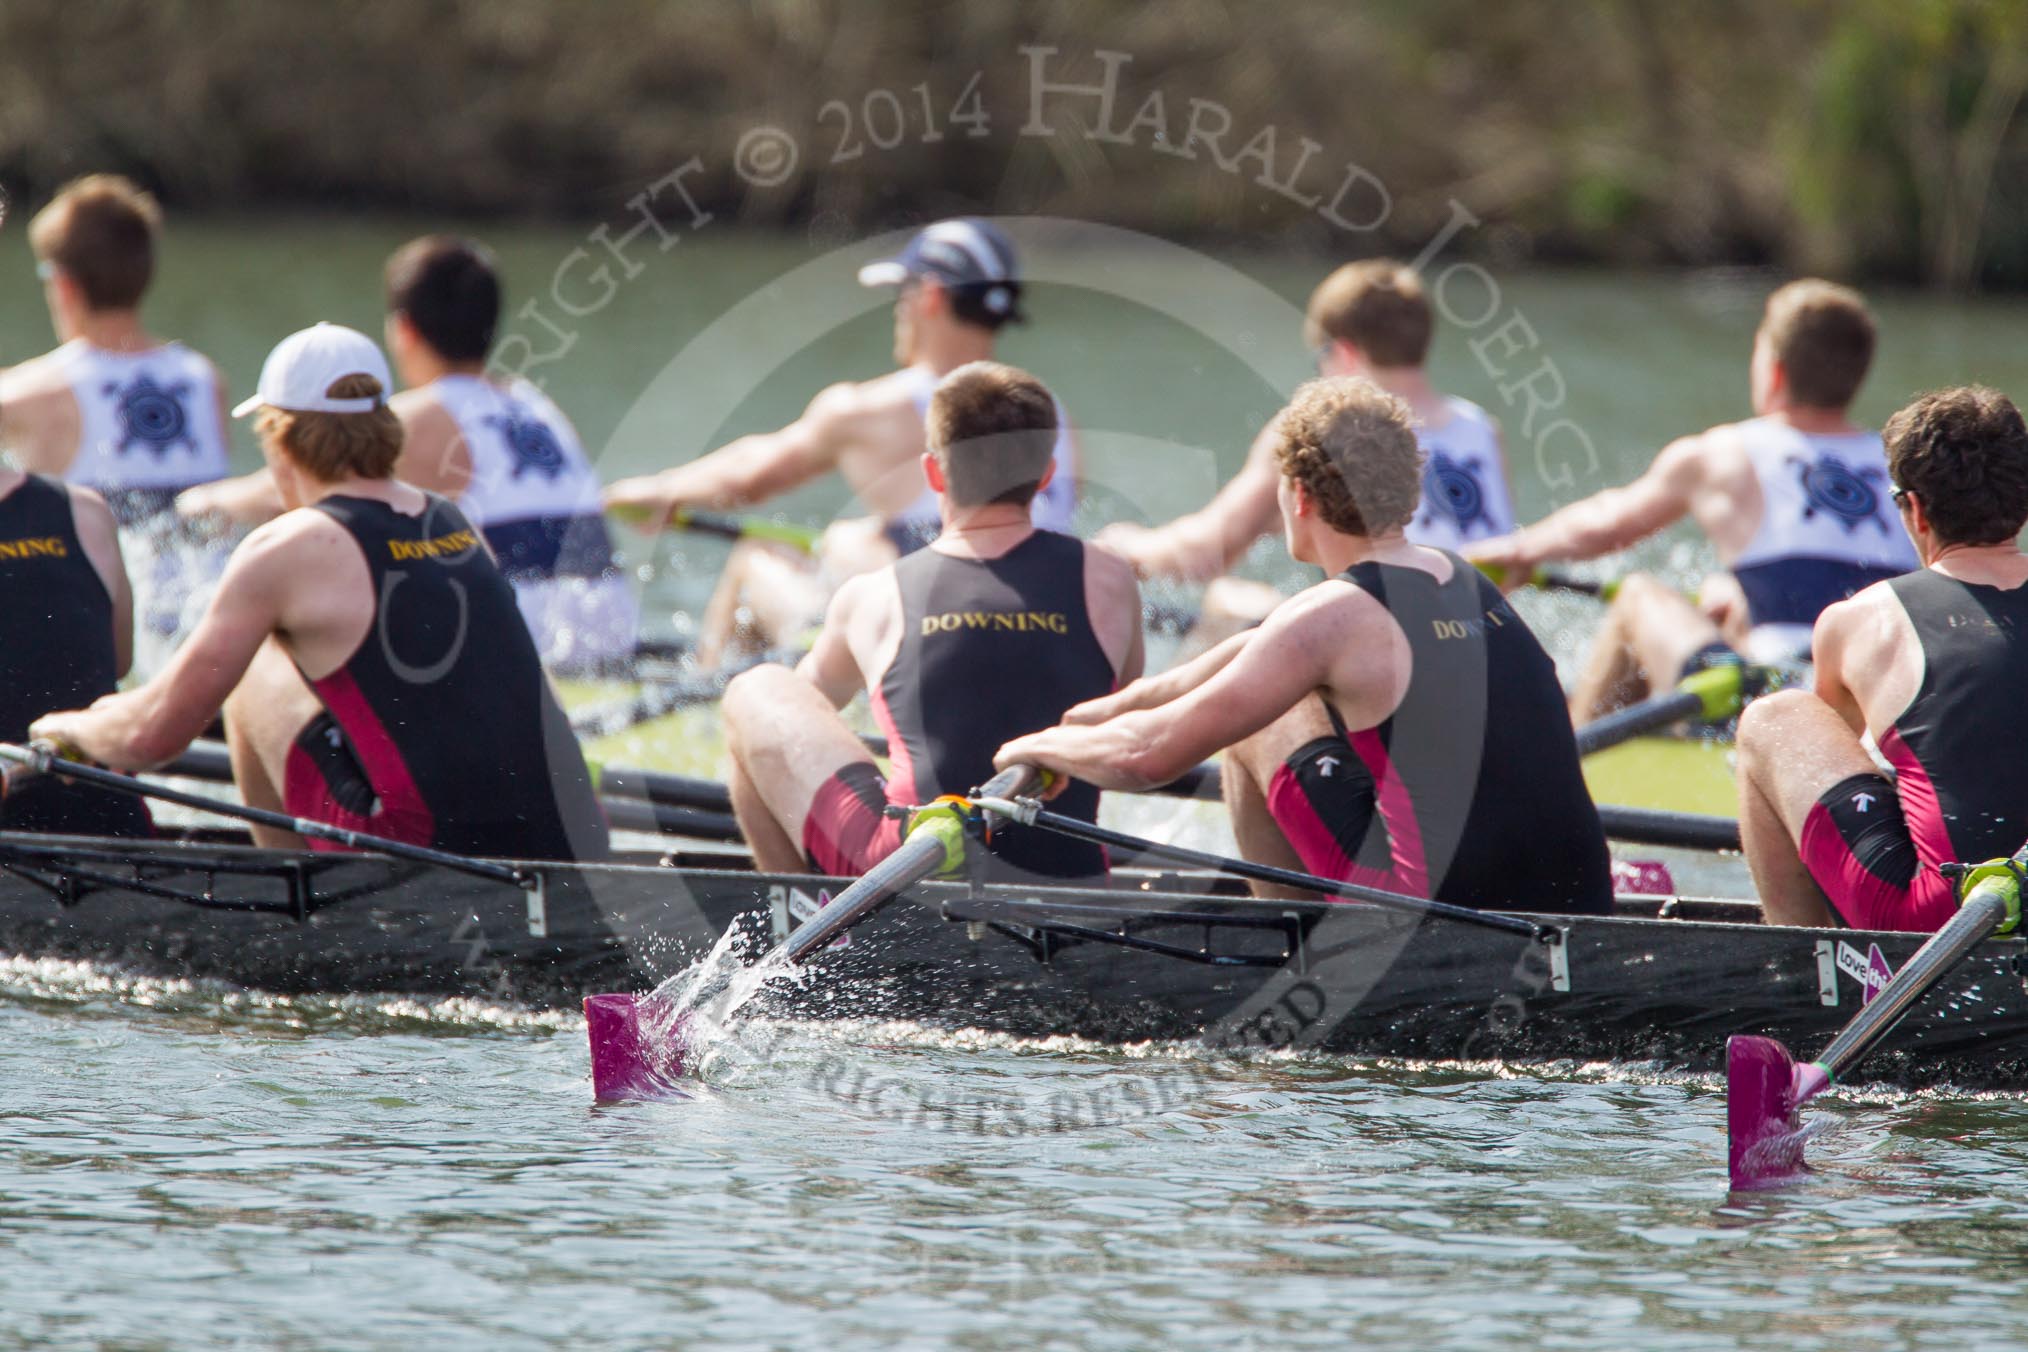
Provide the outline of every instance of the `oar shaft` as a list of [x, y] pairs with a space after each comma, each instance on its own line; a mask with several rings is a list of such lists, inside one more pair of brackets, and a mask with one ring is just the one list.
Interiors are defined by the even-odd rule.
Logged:
[[1608, 839], [1627, 843], [1710, 851], [1737, 851], [1742, 848], [1738, 821], [1734, 818], [1600, 804], [1598, 810], [1601, 824]]
[[1435, 901], [1143, 839], [1043, 809], [1034, 815], [1034, 824], [1070, 836], [1114, 848], [1130, 850], [1251, 880], [1329, 894], [1423, 916], [1486, 928], [1539, 940], [1551, 937], [1551, 927], [1512, 916], [1486, 912]]
[[[776, 950], [787, 962], [800, 964], [851, 927], [864, 920], [906, 890], [944, 867], [949, 853], [946, 841], [936, 834], [920, 830], [910, 835], [895, 851], [856, 881], [797, 929]], [[1016, 766], [1000, 773], [979, 790], [979, 797], [1013, 797], [1028, 791], [1037, 781], [1037, 772], [1029, 766]]]
[[1869, 1052], [1934, 985], [2004, 922], [2008, 913], [2007, 897], [2001, 887], [1981, 884], [1967, 897], [1957, 914], [1909, 959], [1884, 990], [1833, 1039], [1816, 1061], [1835, 1081]]
[[226, 818], [262, 825], [359, 849], [420, 862], [521, 886], [529, 881], [522, 872], [511, 867], [470, 858], [255, 807], [227, 803], [15, 745], [0, 743], [0, 758], [43, 774], [51, 774], [115, 791], [179, 805]]
[[1704, 706], [1701, 697], [1693, 692], [1676, 691], [1614, 711], [1576, 730], [1576, 744], [1580, 756], [1587, 756], [1652, 731], [1699, 716]]
[[786, 545], [806, 553], [814, 552], [820, 535], [816, 529], [783, 523], [760, 517], [736, 516], [714, 512], [682, 509], [671, 515], [671, 526], [688, 531], [728, 539], [758, 539]]

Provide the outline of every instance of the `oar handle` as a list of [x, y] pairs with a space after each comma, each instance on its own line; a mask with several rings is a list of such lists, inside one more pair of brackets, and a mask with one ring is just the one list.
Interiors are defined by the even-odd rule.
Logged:
[[683, 508], [671, 513], [670, 524], [675, 528], [725, 539], [758, 539], [782, 544], [806, 553], [814, 553], [821, 535], [817, 529], [751, 516], [740, 516]]
[[[930, 876], [950, 870], [960, 862], [967, 844], [962, 824], [954, 813], [921, 813], [900, 846], [790, 934], [775, 952], [781, 960], [799, 965], [912, 886]], [[978, 798], [1012, 798], [1031, 791], [1041, 780], [1040, 772], [1033, 766], [1017, 765], [997, 774], [975, 793]]]
[[1885, 1036], [1908, 1010], [1975, 948], [2018, 912], [2020, 884], [2010, 870], [1983, 868], [1956, 915], [1913, 955], [1889, 983], [1826, 1047], [1816, 1061], [1831, 1081], [1840, 1078]]

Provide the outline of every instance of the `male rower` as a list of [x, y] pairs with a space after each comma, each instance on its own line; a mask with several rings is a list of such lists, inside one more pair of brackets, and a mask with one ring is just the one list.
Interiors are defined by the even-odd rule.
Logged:
[[[69, 708], [111, 693], [130, 667], [132, 648], [132, 599], [113, 514], [101, 496], [88, 488], [0, 467], [0, 741], [23, 743], [34, 719], [53, 710]], [[140, 799], [91, 786], [38, 777], [8, 791], [0, 805], [0, 829], [98, 836], [146, 836], [151, 821]]]
[[[469, 239], [435, 234], [411, 241], [392, 254], [385, 267], [386, 339], [405, 389], [389, 402], [403, 424], [404, 442], [395, 477], [413, 486], [451, 498], [483, 535], [511, 584], [545, 663], [559, 670], [580, 670], [614, 664], [631, 656], [636, 642], [637, 606], [625, 576], [619, 571], [600, 507], [600, 483], [571, 423], [546, 394], [525, 379], [497, 380], [484, 373], [503, 302], [498, 270], [489, 250]], [[177, 505], [188, 515], [223, 514], [246, 526], [260, 523], [283, 509], [270, 476], [265, 471], [185, 492]]]
[[0, 373], [0, 443], [18, 468], [92, 488], [102, 495], [123, 527], [141, 531], [152, 549], [137, 562], [144, 636], [165, 644], [179, 632], [186, 601], [215, 580], [224, 552], [199, 548], [166, 512], [178, 491], [228, 473], [229, 452], [224, 383], [212, 362], [179, 342], [162, 340], [144, 326], [139, 309], [153, 277], [162, 213], [152, 196], [124, 178], [99, 173], [68, 183], [29, 223], [29, 240], [59, 348]]
[[[765, 648], [792, 639], [820, 616], [837, 581], [882, 567], [926, 545], [940, 529], [938, 497], [924, 479], [925, 419], [938, 381], [961, 365], [993, 358], [1001, 329], [1023, 320], [1019, 266], [1012, 243], [999, 228], [984, 220], [964, 218], [938, 222], [917, 233], [897, 257], [868, 264], [858, 274], [863, 286], [895, 288], [894, 357], [900, 369], [864, 382], [835, 384], [820, 392], [797, 421], [773, 433], [745, 436], [682, 466], [613, 484], [604, 495], [607, 507], [656, 531], [682, 510], [755, 506], [835, 470], [871, 516], [840, 521], [825, 533], [814, 564], [766, 543], [742, 542], [730, 556], [706, 616], [698, 652], [709, 665], [743, 622]], [[1076, 503], [1077, 455], [1074, 435], [1059, 409], [1052, 480], [1034, 499], [1033, 523], [1052, 531], [1069, 531]]]
[[1808, 661], [1812, 625], [1827, 605], [1919, 566], [1912, 546], [1887, 497], [1887, 469], [1879, 435], [1854, 425], [1847, 412], [1869, 369], [1877, 338], [1873, 319], [1858, 292], [1825, 281], [1803, 279], [1771, 294], [1751, 352], [1750, 393], [1756, 417], [1671, 442], [1638, 480], [1571, 504], [1530, 528], [1468, 550], [1475, 562], [1497, 568], [1519, 583], [1544, 563], [1590, 559], [1625, 548], [1689, 515], [1709, 538], [1727, 574], [1705, 582], [1702, 608], [1646, 574], [1628, 576], [1609, 609], [1569, 702], [1574, 722], [1585, 723], [1713, 663]]
[[[195, 632], [159, 674], [134, 690], [37, 719], [29, 731], [89, 760], [132, 770], [159, 764], [179, 753], [224, 708], [235, 781], [248, 804], [458, 853], [538, 859], [596, 858], [607, 853], [607, 836], [581, 754], [547, 681], [512, 592], [477, 533], [454, 504], [391, 478], [401, 447], [401, 424], [385, 402], [391, 376], [377, 346], [353, 330], [322, 323], [283, 340], [263, 366], [258, 392], [235, 412], [260, 411], [255, 430], [286, 511], [241, 542]], [[274, 848], [299, 848], [297, 835], [255, 826], [255, 839]]]
[[1599, 819], [1586, 790], [1551, 659], [1494, 586], [1456, 555], [1412, 543], [1404, 536], [1420, 501], [1420, 458], [1409, 404], [1362, 379], [1340, 377], [1306, 383], [1270, 428], [1284, 532], [1292, 557], [1331, 576], [1279, 605], [1258, 628], [1238, 633], [1193, 661], [1071, 710], [1063, 725], [1017, 739], [1000, 749], [995, 765], [1029, 763], [1102, 789], [1140, 790], [1169, 781], [1223, 748], [1227, 805], [1241, 851], [1255, 861], [1466, 906], [1597, 913], [1611, 907], [1610, 865]]
[[[1417, 273], [1397, 261], [1378, 259], [1348, 263], [1330, 273], [1309, 298], [1303, 329], [1324, 376], [1360, 376], [1407, 402], [1416, 419], [1416, 436], [1426, 455], [1420, 502], [1405, 534], [1409, 541], [1447, 550], [1508, 533], [1515, 525], [1505, 454], [1497, 424], [1484, 408], [1438, 390], [1427, 375], [1426, 361], [1434, 330], [1434, 313]], [[1108, 525], [1095, 539], [1131, 560], [1143, 578], [1168, 577], [1214, 584], [1206, 591], [1199, 637], [1209, 643], [1259, 620], [1282, 599], [1273, 588], [1224, 576], [1260, 538], [1279, 530], [1277, 437], [1272, 423], [1258, 435], [1242, 469], [1205, 507], [1156, 528], [1123, 521]]]
[[[1884, 429], [1892, 492], [1923, 566], [1826, 608], [1815, 624], [1814, 693], [1791, 689], [1758, 700], [1743, 712], [1738, 735], [1742, 841], [1770, 923], [1922, 931], [1938, 930], [1956, 911], [1955, 889], [1938, 867], [2011, 856], [2028, 840], [2028, 759], [2020, 754], [2028, 690], [2028, 563], [2017, 540], [2028, 519], [2028, 427], [2013, 402], [1991, 388], [1963, 387], [1924, 395], [1894, 415]], [[1883, 775], [1864, 744], [1871, 740], [1895, 777]]]
[[[1069, 708], [1137, 677], [1142, 660], [1140, 598], [1131, 570], [1114, 556], [1033, 524], [1032, 498], [1048, 484], [1059, 426], [1057, 405], [1039, 380], [1010, 367], [981, 361], [960, 367], [938, 385], [928, 411], [923, 474], [939, 498], [940, 532], [934, 542], [883, 569], [848, 580], [834, 597], [815, 645], [796, 670], [762, 665], [732, 681], [721, 705], [734, 766], [730, 784], [735, 811], [760, 869], [858, 875], [892, 851], [902, 839], [902, 823], [884, 811], [966, 791], [990, 779], [992, 752], [1011, 737], [1053, 724]], [[994, 853], [1003, 868], [1046, 877], [1087, 877], [1104, 873], [1104, 854], [1092, 846], [1018, 827], [995, 833]], [[889, 744], [893, 770], [888, 780], [838, 713], [863, 687]], [[1073, 786], [1063, 810], [1094, 820], [1099, 796], [1091, 786]]]

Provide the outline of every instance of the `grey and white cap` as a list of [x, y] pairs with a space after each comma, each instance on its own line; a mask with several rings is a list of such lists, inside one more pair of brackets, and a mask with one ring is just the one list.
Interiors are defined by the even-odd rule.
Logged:
[[946, 285], [982, 288], [981, 302], [989, 312], [1017, 320], [1020, 278], [1018, 261], [1012, 242], [996, 225], [978, 218], [955, 218], [935, 223], [918, 232], [897, 256], [867, 264], [857, 273], [861, 285], [872, 287], [900, 285], [915, 277], [931, 277]]

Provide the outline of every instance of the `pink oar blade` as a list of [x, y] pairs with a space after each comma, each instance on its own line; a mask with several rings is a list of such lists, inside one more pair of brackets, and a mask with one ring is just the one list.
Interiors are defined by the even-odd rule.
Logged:
[[1802, 1101], [1826, 1088], [1830, 1079], [1816, 1063], [1798, 1066], [1788, 1048], [1772, 1038], [1734, 1035], [1727, 1043], [1727, 1094], [1730, 1176], [1734, 1190], [1754, 1190], [1781, 1186], [1807, 1174], [1802, 1152], [1807, 1138], [1796, 1113]]
[[600, 1102], [663, 1098], [684, 1093], [676, 1083], [686, 1072], [686, 1050], [682, 1037], [683, 1021], [662, 1029], [663, 1020], [643, 1017], [644, 1011], [653, 1011], [651, 1003], [625, 993], [592, 994], [584, 999], [595, 1099]]

